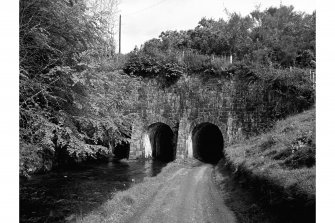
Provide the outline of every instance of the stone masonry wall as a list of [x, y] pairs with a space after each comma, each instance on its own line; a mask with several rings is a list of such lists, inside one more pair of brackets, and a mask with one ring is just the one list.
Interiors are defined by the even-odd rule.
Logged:
[[176, 157], [184, 158], [192, 155], [189, 147], [191, 146], [190, 137], [194, 128], [196, 125], [207, 122], [217, 125], [221, 131], [224, 139], [224, 146], [228, 145], [240, 140], [245, 137], [243, 130], [246, 125], [251, 123], [244, 123], [240, 117], [249, 117], [249, 120], [253, 120], [254, 114], [244, 110], [243, 105], [239, 106], [233, 104], [232, 95], [236, 94], [234, 87], [234, 81], [225, 81], [213, 82], [202, 85], [199, 80], [189, 80], [185, 79], [178, 82], [175, 87], [168, 89], [160, 89], [154, 85], [149, 85], [143, 90], [146, 94], [139, 99], [139, 110], [138, 117], [134, 121], [132, 132], [130, 150], [130, 158], [134, 158], [145, 157], [144, 137], [150, 125], [159, 122], [166, 124], [170, 127], [174, 134], [173, 143], [176, 153]]

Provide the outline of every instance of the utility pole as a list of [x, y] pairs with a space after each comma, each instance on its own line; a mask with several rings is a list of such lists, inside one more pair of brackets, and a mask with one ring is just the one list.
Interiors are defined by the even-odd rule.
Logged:
[[119, 20], [119, 54], [121, 54], [121, 15], [120, 13]]

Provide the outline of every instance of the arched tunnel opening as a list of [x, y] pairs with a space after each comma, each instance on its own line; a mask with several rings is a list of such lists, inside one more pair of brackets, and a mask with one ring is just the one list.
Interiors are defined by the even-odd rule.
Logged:
[[173, 161], [175, 158], [175, 149], [173, 143], [173, 136], [174, 136], [173, 132], [169, 126], [163, 123], [159, 122], [153, 124], [148, 127], [148, 133], [152, 151], [151, 155], [153, 159], [155, 159], [166, 162]]
[[194, 128], [192, 132], [192, 141], [193, 157], [203, 162], [215, 164], [223, 157], [224, 140], [221, 132], [219, 128], [215, 125], [211, 123], [201, 123]]
[[131, 135], [123, 133], [121, 133], [121, 137], [125, 138], [124, 139], [124, 141], [122, 141], [115, 145], [112, 152], [113, 152], [113, 161], [117, 161], [123, 159], [127, 159], [129, 158], [130, 150], [130, 144], [128, 140], [131, 139]]
[[114, 147], [113, 152], [114, 158], [113, 156], [115, 162], [115, 160], [127, 159], [129, 158], [130, 148], [130, 144], [127, 142], [122, 142], [120, 143]]

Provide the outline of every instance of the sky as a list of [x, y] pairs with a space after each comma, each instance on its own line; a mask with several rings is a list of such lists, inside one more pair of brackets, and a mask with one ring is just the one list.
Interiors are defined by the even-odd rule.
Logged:
[[[169, 30], [186, 30], [195, 28], [202, 17], [217, 19], [220, 18], [227, 18], [224, 9], [226, 8], [230, 12], [237, 12], [244, 16], [254, 10], [256, 6], [260, 4], [262, 10], [271, 6], [275, 6], [279, 7], [280, 3], [284, 5], [293, 5], [296, 11], [301, 11], [311, 13], [316, 9], [316, 5], [315, 0], [268, 0], [264, 1], [258, 0], [140, 0], [120, 0], [119, 8], [121, 16], [121, 53], [127, 53], [134, 49], [135, 45], [139, 47], [146, 41], [153, 38], [158, 38], [161, 32]], [[118, 50], [118, 24], [116, 30], [117, 52]]]

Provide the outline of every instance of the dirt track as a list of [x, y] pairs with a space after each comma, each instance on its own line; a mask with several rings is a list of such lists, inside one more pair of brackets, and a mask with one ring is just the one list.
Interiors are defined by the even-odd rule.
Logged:
[[192, 222], [221, 223], [236, 222], [234, 214], [226, 207], [217, 189], [212, 180], [212, 176], [213, 166], [206, 164], [200, 166], [191, 168], [182, 168], [173, 174], [167, 181], [155, 194], [153, 198], [146, 202], [131, 218], [128, 222], [139, 223], [151, 222], [156, 223], [160, 222], [165, 223], [176, 222], [185, 223]]

